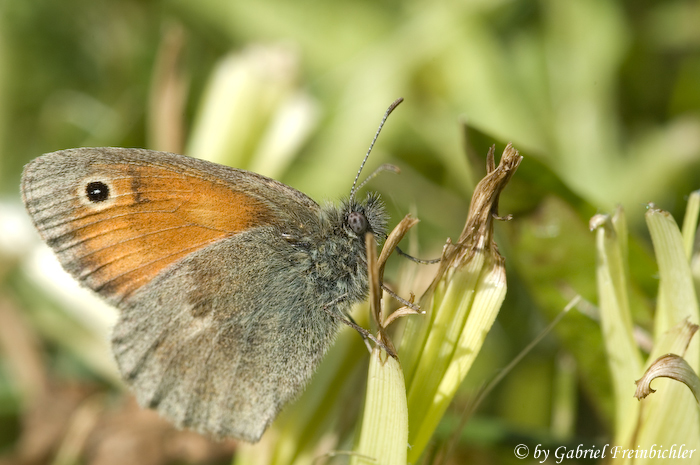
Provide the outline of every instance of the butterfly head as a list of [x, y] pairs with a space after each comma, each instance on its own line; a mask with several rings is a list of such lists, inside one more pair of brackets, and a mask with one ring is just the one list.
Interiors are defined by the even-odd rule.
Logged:
[[377, 193], [369, 192], [364, 201], [358, 201], [353, 197], [343, 202], [341, 209], [344, 215], [343, 224], [345, 230], [349, 236], [358, 238], [364, 241], [364, 237], [366, 233], [373, 233], [379, 240], [385, 237], [388, 217], [384, 204], [380, 197]]

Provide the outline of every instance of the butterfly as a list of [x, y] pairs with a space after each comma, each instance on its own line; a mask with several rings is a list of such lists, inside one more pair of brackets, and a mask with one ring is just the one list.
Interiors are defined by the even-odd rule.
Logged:
[[[152, 408], [179, 427], [185, 427], [213, 437], [233, 437], [256, 443], [283, 407], [304, 389], [354, 304], [366, 298], [368, 287], [365, 233], [384, 237], [388, 216], [379, 195], [370, 193], [358, 201], [355, 189], [336, 205], [319, 205], [303, 193], [262, 175], [172, 153], [126, 148], [77, 148], [45, 154], [26, 165], [21, 182], [22, 199], [42, 239], [53, 249], [63, 267], [81, 283], [118, 308], [120, 315], [110, 342], [120, 372], [142, 406]], [[390, 106], [382, 121], [401, 102], [401, 98]]]

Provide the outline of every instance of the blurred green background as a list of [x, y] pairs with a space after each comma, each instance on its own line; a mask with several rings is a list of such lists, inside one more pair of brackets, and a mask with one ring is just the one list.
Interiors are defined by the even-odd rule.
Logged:
[[[398, 96], [406, 99], [389, 120], [369, 160], [365, 173], [385, 162], [397, 164], [402, 174], [383, 173], [367, 185], [382, 194], [392, 214], [392, 226], [409, 211], [422, 220], [405, 247], [423, 257], [437, 256], [446, 237], [457, 238], [464, 223], [473, 186], [483, 174], [486, 150], [495, 142], [498, 154], [510, 140], [525, 158], [501, 199], [500, 214], [514, 214], [513, 221], [496, 224], [497, 239], [508, 268], [509, 293], [495, 327], [425, 460], [452, 463], [523, 463], [512, 456], [515, 444], [604, 444], [610, 440], [613, 407], [605, 356], [596, 315], [594, 235], [586, 228], [591, 215], [624, 205], [629, 223], [633, 310], [643, 343], [649, 326], [658, 282], [642, 214], [648, 201], [671, 212], [680, 223], [687, 195], [700, 185], [700, 2], [675, 0], [665, 2], [584, 0], [548, 1], [320, 1], [141, 0], [0, 0], [0, 279], [0, 463], [108, 463], [109, 440], [116, 437], [145, 442], [136, 463], [228, 463], [236, 445], [203, 443], [195, 437], [175, 441], [192, 454], [172, 452], [166, 425], [152, 426], [136, 408], [125, 407], [104, 341], [111, 314], [58, 280], [22, 210], [17, 189], [23, 164], [42, 153], [78, 146], [142, 147], [184, 153], [267, 174], [305, 192], [319, 202], [347, 195], [358, 167], [386, 107]], [[590, 314], [572, 312], [522, 361], [462, 428], [462, 411], [476, 389], [494, 376], [558, 313], [576, 292], [592, 303]], [[421, 295], [434, 269], [412, 269], [417, 277], [408, 291]], [[395, 256], [387, 279], [398, 280], [398, 268], [408, 266]], [[457, 444], [447, 456], [441, 446], [452, 439]]]

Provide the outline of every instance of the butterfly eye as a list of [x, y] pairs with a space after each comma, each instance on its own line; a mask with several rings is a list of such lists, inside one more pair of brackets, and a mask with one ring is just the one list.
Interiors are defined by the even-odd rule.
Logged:
[[363, 213], [357, 212], [351, 212], [347, 218], [347, 222], [350, 227], [354, 233], [358, 234], [362, 234], [367, 231], [368, 227], [368, 223], [366, 218]]
[[87, 184], [86, 189], [86, 194], [89, 200], [95, 203], [104, 201], [108, 199], [110, 194], [108, 186], [105, 183], [97, 181], [99, 182], [91, 182]]

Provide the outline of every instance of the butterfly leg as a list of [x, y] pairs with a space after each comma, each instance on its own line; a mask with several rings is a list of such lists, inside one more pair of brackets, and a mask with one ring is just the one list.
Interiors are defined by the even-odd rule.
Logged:
[[428, 260], [416, 258], [409, 254], [404, 252], [397, 246], [396, 249], [397, 253], [402, 256], [409, 259], [410, 260], [420, 264], [435, 264], [440, 262], [442, 258], [432, 259], [426, 259]]
[[323, 306], [323, 310], [329, 314], [332, 318], [336, 319], [357, 331], [363, 339], [370, 353], [372, 349], [368, 341], [368, 339], [380, 346], [386, 349], [384, 345], [379, 341], [367, 330], [356, 323], [349, 314], [346, 318], [338, 313], [331, 310], [330, 308], [347, 298], [347, 294], [343, 294], [329, 303]]
[[[363, 341], [367, 348], [370, 353], [371, 353], [372, 349], [371, 345], [370, 345], [368, 336], [360, 331], [360, 334], [363, 339]], [[355, 321], [352, 317], [352, 316], [348, 314], [347, 317], [350, 323], [364, 330], [364, 328], [361, 328]]]
[[405, 306], [417, 312], [423, 313], [418, 305], [407, 300], [403, 298], [394, 292], [389, 288], [386, 285], [382, 284], [382, 289], [387, 292], [390, 296]]

